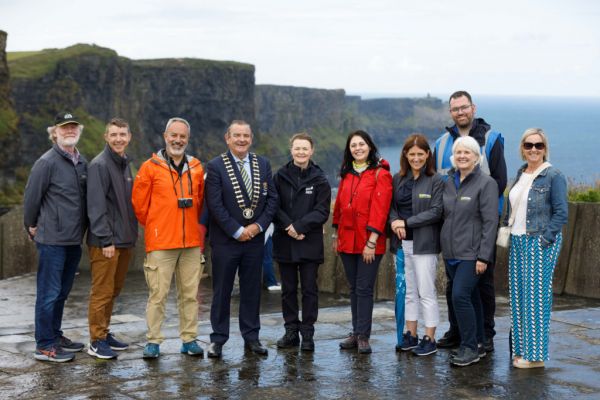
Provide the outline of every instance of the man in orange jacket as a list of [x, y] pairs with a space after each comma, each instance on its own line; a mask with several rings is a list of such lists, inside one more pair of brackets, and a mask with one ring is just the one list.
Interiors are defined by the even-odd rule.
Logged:
[[135, 180], [132, 195], [132, 203], [138, 220], [145, 230], [146, 258], [144, 264], [144, 271], [149, 291], [146, 315], [148, 328], [147, 341], [143, 354], [143, 358], [157, 358], [160, 354], [159, 345], [165, 338], [161, 331], [161, 326], [164, 319], [165, 305], [173, 274], [176, 278], [180, 335], [182, 342], [181, 353], [203, 357], [203, 350], [196, 341], [198, 321], [198, 311], [197, 294], [202, 271], [201, 250], [204, 246], [199, 223], [202, 208], [204, 191], [204, 170], [199, 160], [185, 153], [190, 135], [190, 124], [182, 118], [171, 118], [167, 123], [164, 136], [166, 146], [155, 154], [142, 165]]

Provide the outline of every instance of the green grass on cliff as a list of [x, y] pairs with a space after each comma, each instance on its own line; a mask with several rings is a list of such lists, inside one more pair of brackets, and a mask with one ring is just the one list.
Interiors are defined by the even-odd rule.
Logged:
[[161, 68], [175, 66], [189, 68], [198, 68], [203, 69], [217, 66], [220, 67], [229, 67], [242, 70], [254, 71], [254, 65], [250, 64], [232, 61], [221, 61], [190, 58], [168, 58], [166, 59], [133, 60], [132, 59], [133, 64], [137, 66]]
[[61, 60], [84, 55], [92, 55], [108, 57], [116, 57], [117, 53], [113, 50], [94, 45], [82, 44], [75, 45], [62, 49], [47, 49], [35, 52], [23, 52], [7, 53], [8, 63], [11, 77], [16, 79], [25, 78], [29, 79], [42, 77], [54, 69]]

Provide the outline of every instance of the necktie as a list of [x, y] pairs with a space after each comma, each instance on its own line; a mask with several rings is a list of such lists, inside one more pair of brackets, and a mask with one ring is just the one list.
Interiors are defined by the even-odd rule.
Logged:
[[246, 171], [244, 167], [244, 161], [238, 161], [239, 171], [247, 191], [249, 197], [252, 197], [252, 192], [253, 192], [252, 188], [252, 184], [249, 176]]

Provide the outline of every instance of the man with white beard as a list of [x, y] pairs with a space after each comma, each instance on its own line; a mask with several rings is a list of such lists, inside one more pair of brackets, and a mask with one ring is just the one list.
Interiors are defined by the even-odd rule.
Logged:
[[144, 264], [144, 271], [149, 292], [146, 314], [148, 330], [147, 341], [143, 353], [143, 358], [157, 358], [160, 354], [159, 346], [165, 338], [160, 330], [165, 316], [165, 306], [173, 275], [175, 275], [180, 323], [179, 331], [182, 342], [180, 353], [202, 357], [203, 350], [196, 341], [198, 326], [198, 313], [197, 292], [202, 273], [201, 250], [204, 246], [199, 224], [204, 194], [204, 172], [200, 161], [185, 152], [190, 136], [190, 124], [183, 118], [171, 118], [167, 123], [164, 134], [165, 148], [160, 150], [142, 165], [134, 182], [132, 197], [133, 208], [139, 222], [145, 229], [146, 258]]
[[74, 359], [74, 352], [81, 351], [84, 347], [83, 343], [74, 342], [64, 336], [61, 328], [64, 305], [72, 287], [75, 275], [81, 256], [81, 243], [87, 227], [86, 198], [87, 162], [76, 147], [84, 126], [70, 113], [64, 112], [56, 116], [54, 125], [48, 128], [49, 139], [53, 142], [52, 148], [39, 158], [33, 166], [25, 189], [24, 200], [24, 225], [31, 239], [35, 241], [39, 256], [35, 313], [35, 329], [36, 349], [34, 355], [36, 360], [55, 362], [66, 362]]

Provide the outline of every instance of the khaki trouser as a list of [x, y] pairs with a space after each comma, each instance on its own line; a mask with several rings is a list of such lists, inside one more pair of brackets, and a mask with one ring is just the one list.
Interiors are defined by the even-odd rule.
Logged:
[[100, 340], [104, 340], [109, 331], [110, 322], [115, 298], [119, 295], [123, 287], [129, 264], [132, 254], [132, 248], [119, 248], [115, 249], [115, 255], [110, 259], [103, 256], [101, 248], [89, 246], [89, 254], [91, 266], [91, 276], [92, 282], [89, 299], [88, 316], [90, 337], [90, 341]]
[[165, 250], [158, 250], [147, 253], [144, 265], [144, 271], [149, 292], [146, 314], [148, 328], [147, 339], [149, 343], [160, 344], [165, 338], [161, 331], [161, 327], [164, 320], [166, 302], [173, 274], [175, 274], [177, 293], [177, 301], [179, 316], [179, 330], [181, 339], [184, 343], [195, 340], [197, 335], [198, 315], [198, 307], [197, 294], [203, 267], [201, 263], [201, 253], [199, 247]]

